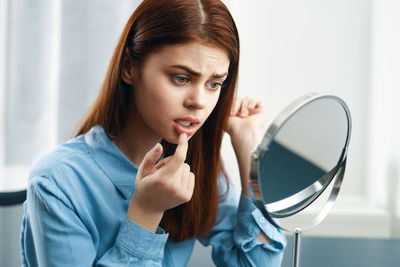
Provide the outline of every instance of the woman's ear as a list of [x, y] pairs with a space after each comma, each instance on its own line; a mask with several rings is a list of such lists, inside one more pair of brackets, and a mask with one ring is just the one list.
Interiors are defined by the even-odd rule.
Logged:
[[130, 53], [128, 48], [126, 47], [124, 52], [122, 66], [121, 79], [126, 83], [130, 85], [133, 85], [135, 72], [136, 71], [135, 64]]

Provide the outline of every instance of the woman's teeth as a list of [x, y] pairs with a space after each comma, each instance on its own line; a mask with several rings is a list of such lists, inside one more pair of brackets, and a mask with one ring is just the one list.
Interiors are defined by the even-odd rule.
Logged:
[[188, 127], [189, 125], [190, 127], [192, 123], [187, 121], [176, 121], [183, 126]]

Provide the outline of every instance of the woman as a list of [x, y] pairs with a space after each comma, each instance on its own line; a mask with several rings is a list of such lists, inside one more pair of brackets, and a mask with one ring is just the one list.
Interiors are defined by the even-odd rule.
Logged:
[[[234, 100], [239, 60], [239, 39], [235, 24], [227, 8], [218, 0], [145, 0], [135, 11], [127, 23], [116, 48], [99, 95], [83, 122], [75, 138], [36, 161], [31, 171], [21, 238], [23, 264], [29, 266], [185, 266], [191, 255], [195, 238], [205, 245], [213, 245], [213, 261], [219, 266], [280, 266], [285, 239], [281, 232], [270, 225], [250, 200], [247, 183], [250, 166], [250, 153], [255, 146], [259, 129], [267, 116], [261, 102], [248, 98]], [[240, 169], [242, 193], [237, 192], [224, 173], [219, 153], [224, 130], [230, 135]]]

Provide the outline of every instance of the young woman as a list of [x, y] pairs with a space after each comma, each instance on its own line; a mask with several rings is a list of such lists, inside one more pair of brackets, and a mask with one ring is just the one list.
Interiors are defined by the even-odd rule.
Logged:
[[[189, 260], [196, 238], [203, 244], [212, 246], [212, 256], [216, 266], [279, 266], [286, 242], [282, 233], [267, 222], [249, 198], [248, 182], [250, 167], [250, 154], [257, 144], [258, 132], [266, 118], [265, 108], [260, 102], [250, 98], [234, 99], [237, 81], [239, 57], [239, 39], [235, 24], [227, 8], [219, 0], [144, 0], [128, 21], [116, 48], [100, 93], [81, 125], [76, 137], [36, 161], [31, 171], [21, 236], [22, 258], [24, 266], [185, 266]], [[241, 193], [237, 191], [226, 176], [220, 159], [220, 148], [224, 130], [230, 135], [239, 166], [242, 186]]]

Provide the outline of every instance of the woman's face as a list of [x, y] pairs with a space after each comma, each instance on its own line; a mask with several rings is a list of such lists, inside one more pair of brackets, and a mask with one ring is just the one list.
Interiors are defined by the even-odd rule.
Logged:
[[230, 61], [226, 51], [220, 48], [192, 42], [184, 45], [173, 45], [166, 46], [156, 52], [149, 55], [143, 63], [133, 83], [135, 111], [135, 123], [136, 131], [141, 129], [146, 136], [166, 140], [171, 143], [177, 143], [180, 134], [186, 133], [189, 138], [201, 127], [213, 110], [218, 100], [222, 84], [227, 76]]

